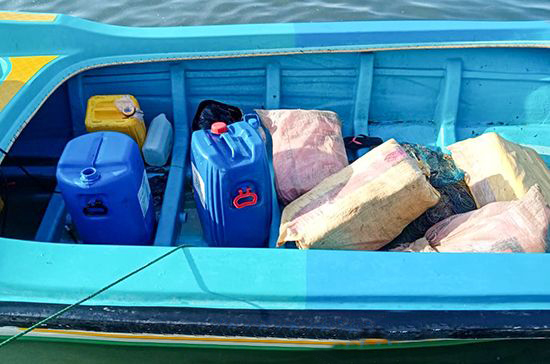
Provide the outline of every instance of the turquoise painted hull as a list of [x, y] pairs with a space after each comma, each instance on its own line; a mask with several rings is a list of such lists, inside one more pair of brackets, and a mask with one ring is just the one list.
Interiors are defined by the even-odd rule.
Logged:
[[[64, 207], [59, 195], [38, 193], [31, 197], [44, 202], [41, 210], [32, 207], [0, 242], [0, 335], [10, 335], [67, 304], [73, 303], [180, 244], [191, 244], [86, 303], [85, 307], [64, 316], [32, 334], [36, 338], [134, 342], [146, 346], [165, 341], [177, 346], [242, 345], [248, 348], [293, 349], [338, 348], [343, 345], [392, 347], [405, 341], [428, 345], [426, 340], [548, 337], [550, 328], [550, 256], [543, 254], [417, 254], [353, 251], [304, 251], [289, 249], [234, 249], [205, 247], [186, 184], [190, 120], [199, 101], [208, 98], [239, 105], [247, 111], [257, 108], [312, 108], [335, 110], [342, 118], [344, 135], [367, 134], [443, 148], [450, 143], [494, 130], [506, 138], [533, 147], [550, 164], [550, 74], [547, 69], [550, 27], [548, 22], [453, 22], [441, 21], [284, 24], [163, 28], [130, 28], [99, 24], [61, 15], [26, 18], [22, 15], [0, 13], [0, 70], [0, 148], [9, 152], [12, 159], [43, 161], [26, 167], [46, 181], [54, 179], [55, 162], [68, 139], [84, 132], [83, 121], [86, 99], [94, 94], [129, 93], [138, 97], [148, 123], [157, 113], [164, 112], [174, 121], [176, 140], [155, 245], [150, 247], [71, 244], [63, 234]], [[8, 176], [17, 177], [17, 169], [6, 159]]]

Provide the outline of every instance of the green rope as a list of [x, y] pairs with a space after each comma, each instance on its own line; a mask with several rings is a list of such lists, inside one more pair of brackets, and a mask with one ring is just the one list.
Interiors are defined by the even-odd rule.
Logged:
[[170, 255], [179, 249], [188, 246], [186, 245], [180, 245], [131, 272], [125, 275], [104, 287], [82, 299], [60, 310], [38, 322], [21, 332], [8, 338], [0, 343], [0, 348], [14, 341], [30, 332], [36, 328], [56, 318], [77, 306], [78, 306], [102, 293], [128, 278], [152, 265], [157, 262]]

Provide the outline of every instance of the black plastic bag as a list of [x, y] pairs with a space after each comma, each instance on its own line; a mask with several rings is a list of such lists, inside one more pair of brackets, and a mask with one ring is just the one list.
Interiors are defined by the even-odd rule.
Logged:
[[354, 151], [359, 150], [365, 148], [372, 148], [380, 145], [384, 142], [381, 138], [377, 137], [371, 137], [363, 134], [358, 135], [350, 137], [344, 137], [344, 142], [346, 149]]
[[364, 134], [360, 134], [356, 136], [344, 137], [344, 143], [349, 163], [351, 163], [367, 152], [360, 153], [359, 150], [368, 148], [369, 152], [371, 149], [380, 145], [384, 142], [381, 138], [368, 136]]
[[237, 107], [213, 100], [205, 100], [200, 102], [192, 122], [192, 130], [194, 131], [204, 129], [209, 129], [214, 122], [220, 121], [229, 124], [241, 120], [243, 116], [242, 111]]

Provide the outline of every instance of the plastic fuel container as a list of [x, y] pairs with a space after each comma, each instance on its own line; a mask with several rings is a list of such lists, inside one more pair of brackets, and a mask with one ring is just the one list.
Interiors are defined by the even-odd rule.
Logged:
[[245, 121], [241, 121], [228, 125], [222, 122], [217, 122], [212, 125], [210, 130], [199, 130], [192, 133], [191, 154], [194, 194], [205, 240], [212, 246], [233, 247], [267, 247], [272, 213], [272, 184], [265, 145], [258, 132]]
[[150, 125], [142, 150], [145, 161], [148, 165], [159, 167], [164, 166], [167, 162], [171, 152], [173, 141], [173, 131], [172, 124], [168, 120], [164, 114], [160, 114], [153, 119]]
[[152, 243], [154, 230], [154, 214], [151, 193], [142, 158], [137, 143], [125, 134], [114, 132], [97, 132], [80, 136], [70, 141], [66, 146], [57, 165], [57, 181], [69, 213], [83, 243], [137, 245], [146, 245]]
[[143, 146], [146, 136], [146, 128], [143, 117], [143, 113], [140, 109], [138, 101], [131, 95], [97, 95], [89, 98], [86, 113], [85, 124], [87, 132], [104, 131], [116, 131], [127, 134], [137, 142], [140, 148]]

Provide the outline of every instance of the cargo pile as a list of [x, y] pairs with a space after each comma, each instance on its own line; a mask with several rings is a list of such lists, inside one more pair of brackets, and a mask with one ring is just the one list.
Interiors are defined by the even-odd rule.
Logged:
[[[379, 139], [375, 136], [360, 135], [343, 137], [340, 117], [332, 111], [287, 109], [283, 110], [258, 109], [246, 114], [240, 108], [213, 100], [204, 100], [199, 104], [191, 125], [190, 165], [195, 201], [204, 239], [211, 247], [266, 247], [270, 244], [306, 249], [378, 250], [408, 252], [546, 252], [550, 241], [550, 170], [534, 150], [511, 142], [496, 133], [488, 133], [447, 146], [450, 155], [428, 146]], [[148, 245], [152, 243], [155, 226], [162, 203], [168, 172], [167, 166], [174, 143], [173, 125], [164, 113], [153, 118], [147, 127], [137, 99], [130, 95], [100, 95], [89, 98], [85, 123], [88, 134], [77, 137], [67, 145], [58, 165], [58, 184], [81, 241], [87, 243]], [[274, 227], [278, 227], [278, 236], [270, 237]], [[284, 208], [278, 226], [279, 206]]]
[[[311, 137], [291, 130], [300, 130], [301, 125], [286, 126], [285, 120], [307, 120], [308, 125], [301, 128], [322, 129], [315, 124], [315, 116], [321, 111], [289, 110], [257, 110], [264, 125], [270, 132], [275, 124], [280, 123], [272, 134], [275, 147], [277, 135], [285, 135], [284, 143], [294, 145], [293, 158], [285, 158], [286, 165], [274, 169], [280, 202], [287, 204], [283, 211], [277, 246], [293, 243], [300, 249], [341, 249], [440, 252], [545, 252], [550, 242], [550, 170], [535, 151], [508, 141], [493, 132], [450, 145], [451, 156], [418, 145], [398, 144], [394, 139], [385, 141], [363, 135], [340, 140], [341, 131], [329, 133], [331, 141], [318, 137]], [[372, 149], [341, 170], [327, 177], [323, 168], [317, 168], [320, 181], [315, 187], [307, 189], [289, 189], [289, 174], [293, 165], [303, 165], [309, 159], [322, 160], [340, 157], [342, 143], [350, 147], [351, 154], [364, 146]], [[282, 158], [273, 149], [273, 164]], [[315, 164], [310, 163], [308, 174], [315, 175]], [[287, 190], [292, 190], [296, 198], [290, 202]], [[332, 146], [333, 152], [327, 151], [326, 145]], [[292, 131], [281, 130], [286, 127]]]

